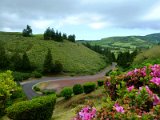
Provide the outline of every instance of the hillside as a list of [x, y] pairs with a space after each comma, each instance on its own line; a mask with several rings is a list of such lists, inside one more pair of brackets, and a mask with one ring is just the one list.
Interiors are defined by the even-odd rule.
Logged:
[[133, 65], [143, 64], [148, 63], [155, 64], [159, 64], [160, 62], [160, 46], [155, 46], [152, 48], [147, 50], [142, 52], [143, 53], [138, 54], [134, 60]]
[[52, 40], [43, 40], [43, 39], [42, 35], [37, 35], [33, 37], [22, 37], [20, 33], [0, 32], [0, 41], [4, 41], [6, 43], [5, 46], [6, 49], [8, 54], [11, 55], [15, 52], [24, 53], [22, 52], [26, 51], [32, 64], [39, 68], [41, 68], [43, 64], [44, 59], [48, 49], [51, 49], [53, 60], [58, 60], [62, 63], [64, 68], [64, 72], [75, 73], [89, 73], [91, 74], [96, 72], [105, 67], [106, 65], [105, 61], [102, 56], [91, 50], [80, 44], [76, 43], [74, 43], [64, 40], [64, 42], [56, 42]]
[[144, 36], [130, 36], [116, 37], [102, 38], [101, 40], [89, 41], [84, 41], [80, 40], [79, 42], [83, 43], [88, 42], [92, 45], [99, 45], [103, 47], [107, 47], [111, 49], [112, 51], [116, 53], [117, 52], [120, 50], [121, 51], [125, 51], [127, 50], [132, 51], [136, 48], [139, 48], [144, 49], [149, 48], [156, 44], [160, 42], [160, 33], [154, 33], [156, 34], [151, 34]]

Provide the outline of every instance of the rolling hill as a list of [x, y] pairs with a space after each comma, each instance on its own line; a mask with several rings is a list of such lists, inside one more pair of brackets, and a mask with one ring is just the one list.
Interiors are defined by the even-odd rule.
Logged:
[[122, 51], [122, 52], [127, 50], [132, 51], [136, 48], [147, 49], [145, 48], [150, 48], [154, 45], [158, 43], [160, 43], [160, 33], [154, 33], [156, 34], [151, 34], [144, 36], [132, 36], [116, 37], [102, 38], [101, 40], [89, 41], [84, 41], [80, 40], [79, 42], [83, 43], [88, 42], [92, 45], [99, 45], [103, 47], [107, 47], [111, 49], [112, 51], [116, 53], [117, 52]]
[[104, 58], [104, 57], [93, 51], [78, 43], [73, 43], [66, 40], [63, 41], [65, 42], [56, 42], [52, 40], [43, 40], [43, 36], [41, 35], [36, 35], [32, 37], [23, 37], [20, 33], [6, 32], [0, 32], [0, 41], [1, 41], [5, 42], [5, 46], [7, 53], [11, 56], [13, 53], [17, 52], [21, 54], [25, 52], [26, 51], [32, 64], [39, 68], [42, 68], [43, 62], [48, 49], [51, 49], [52, 54], [53, 58], [53, 61], [58, 60], [62, 63], [64, 68], [64, 72], [71, 73], [88, 73], [92, 74], [98, 71], [106, 66], [106, 64]]

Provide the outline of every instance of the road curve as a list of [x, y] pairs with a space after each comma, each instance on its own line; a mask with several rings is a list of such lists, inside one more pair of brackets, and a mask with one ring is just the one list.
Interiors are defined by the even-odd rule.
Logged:
[[44, 77], [37, 79], [30, 80], [28, 81], [20, 82], [21, 86], [22, 86], [23, 90], [26, 95], [28, 99], [32, 99], [32, 98], [40, 95], [38, 94], [32, 90], [32, 86], [33, 86], [38, 83], [42, 82], [51, 81], [51, 84], [55, 84], [58, 85], [56, 89], [55, 87], [54, 89], [59, 90], [64, 87], [67, 86], [71, 86], [77, 83], [82, 83], [90, 81], [95, 81], [104, 77], [106, 72], [107, 72], [115, 68], [116, 64], [114, 63], [113, 62], [112, 66], [107, 67], [107, 68], [100, 72], [94, 75], [79, 76], [69, 77], [71, 76], [55, 77]]

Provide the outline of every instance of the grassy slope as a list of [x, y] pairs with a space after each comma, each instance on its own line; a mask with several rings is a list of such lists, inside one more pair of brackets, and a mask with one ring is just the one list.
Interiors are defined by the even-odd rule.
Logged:
[[142, 48], [141, 47], [145, 48], [149, 47], [153, 45], [153, 43], [146, 41], [142, 39], [138, 38], [134, 36], [129, 36], [125, 37], [115, 37], [105, 38], [99, 41], [90, 41], [91, 44], [94, 45], [96, 44], [104, 47], [109, 47], [113, 49], [120, 48], [123, 50], [122, 48], [126, 49], [125, 48], [133, 49], [137, 47], [138, 47]]
[[12, 54], [16, 51], [20, 53], [22, 53], [25, 51], [26, 51], [32, 63], [40, 68], [42, 67], [44, 59], [48, 49], [52, 49], [51, 50], [53, 57], [53, 61], [57, 60], [61, 61], [64, 67], [64, 71], [66, 72], [77, 73], [93, 73], [105, 67], [106, 64], [102, 56], [94, 52], [80, 44], [76, 43], [77, 44], [68, 41], [64, 41], [63, 43], [52, 41], [51, 40], [45, 41], [43, 40], [41, 35], [39, 35], [32, 37], [23, 37], [18, 33], [8, 33], [0, 32], [0, 40], [6, 42], [6, 47], [8, 54]]
[[106, 94], [104, 92], [104, 87], [101, 87], [96, 90], [88, 94], [82, 94], [73, 96], [72, 98], [68, 100], [64, 100], [63, 98], [58, 98], [55, 108], [53, 115], [53, 116], [52, 120], [72, 120], [76, 115], [76, 111], [80, 109], [79, 108], [88, 104], [88, 101], [93, 102], [94, 102], [94, 106], [97, 108], [100, 108], [102, 104], [103, 100], [106, 96]]
[[156, 62], [157, 64], [158, 60], [160, 63], [160, 46], [154, 46], [154, 47], [148, 50], [143, 52], [136, 56], [136, 58], [134, 60], [133, 64], [140, 64], [146, 61], [147, 63], [147, 61], [153, 63], [151, 62]]

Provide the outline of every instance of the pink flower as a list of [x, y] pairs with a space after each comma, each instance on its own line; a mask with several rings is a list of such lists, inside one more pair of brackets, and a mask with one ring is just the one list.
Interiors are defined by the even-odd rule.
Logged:
[[150, 82], [151, 82], [157, 85], [160, 85], [160, 78], [155, 77], [151, 79]]
[[132, 76], [133, 74], [132, 70], [131, 72], [130, 70], [127, 74], [127, 76]]
[[[148, 86], [145, 86], [145, 88], [148, 94], [152, 96], [153, 94], [153, 93], [149, 88]], [[142, 87], [139, 87], [139, 94], [142, 89]]]
[[154, 105], [160, 104], [160, 99], [155, 93], [153, 96], [153, 101], [154, 99], [153, 104]]
[[153, 95], [153, 93], [149, 88], [148, 86], [145, 86], [146, 90], [147, 91], [149, 95]]
[[131, 89], [134, 89], [134, 86], [133, 85], [127, 88], [127, 89], [129, 92], [133, 90]]
[[117, 103], [114, 105], [117, 112], [124, 113], [124, 109], [121, 105], [120, 107], [118, 103]]

